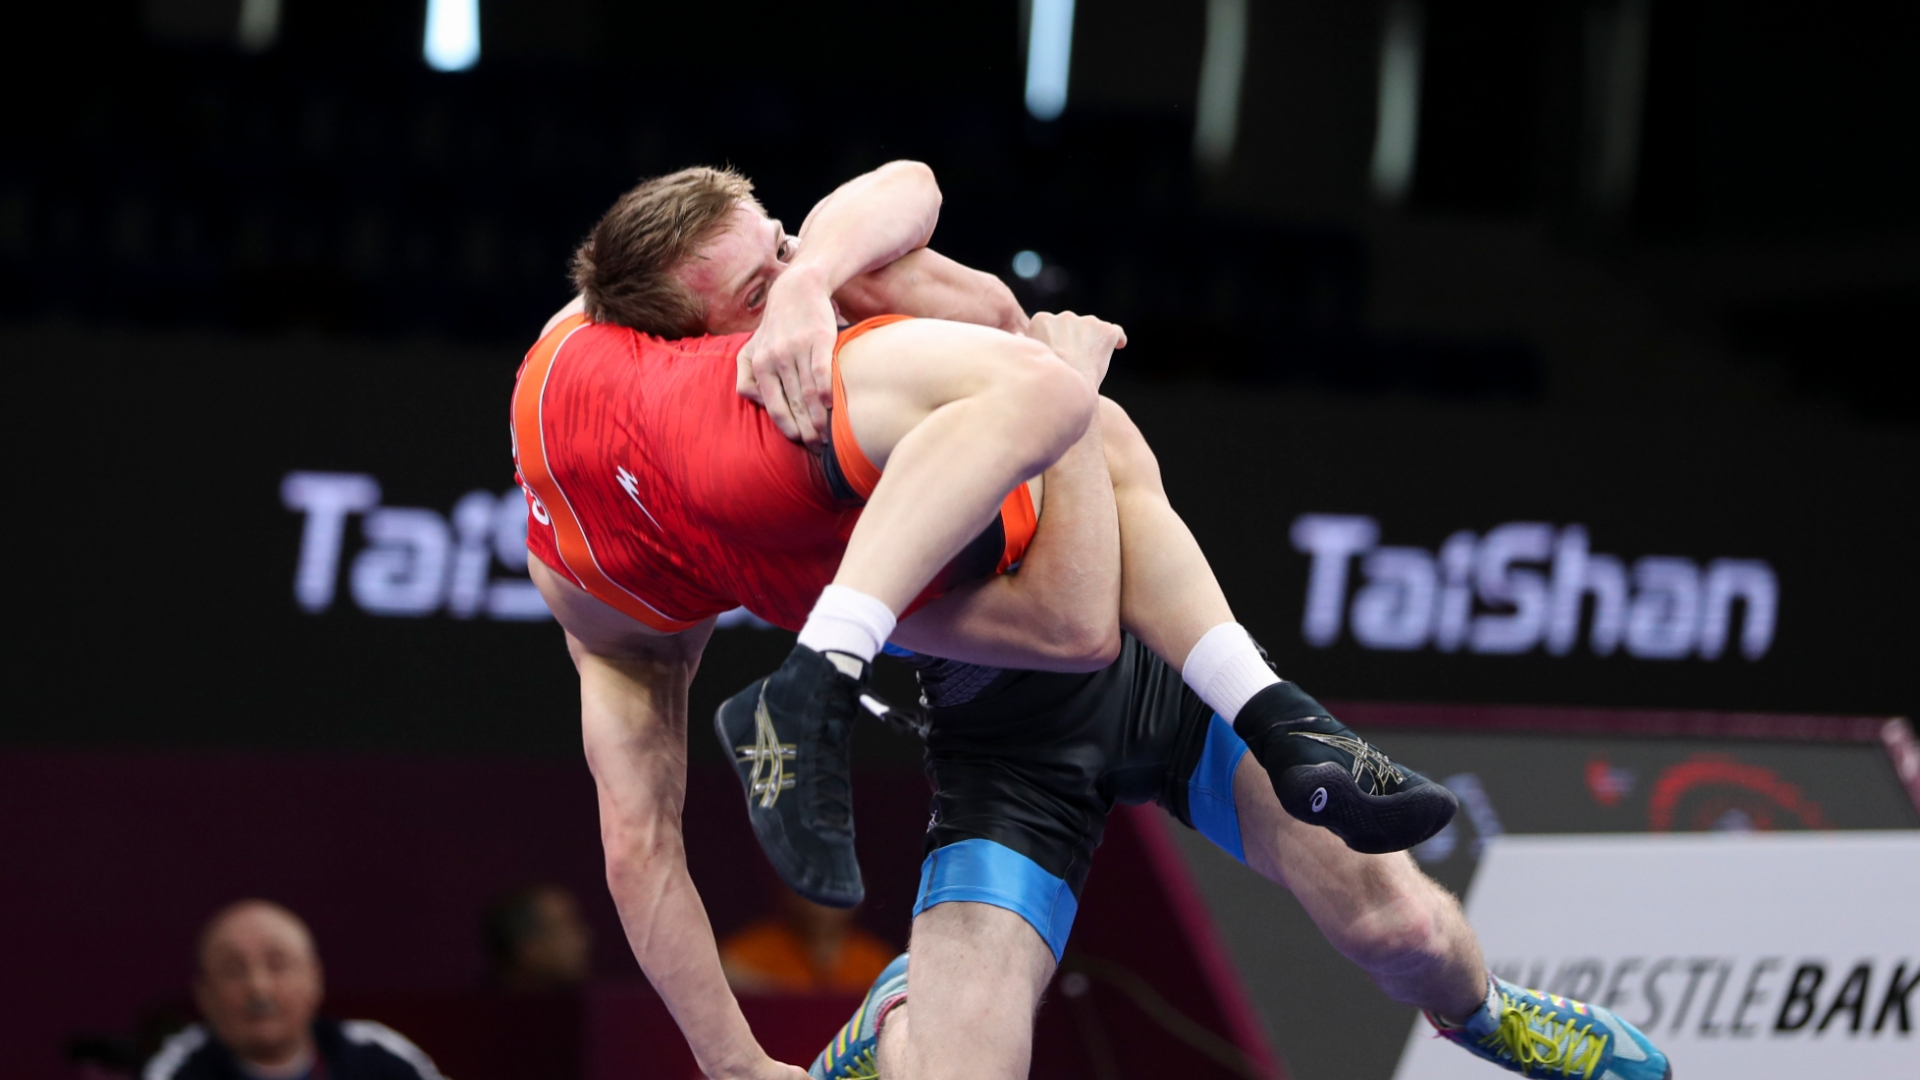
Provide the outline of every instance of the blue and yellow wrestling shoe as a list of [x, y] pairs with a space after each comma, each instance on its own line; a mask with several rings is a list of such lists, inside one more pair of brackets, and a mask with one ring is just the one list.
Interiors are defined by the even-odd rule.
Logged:
[[1671, 1080], [1672, 1070], [1668, 1059], [1638, 1029], [1605, 1008], [1523, 988], [1493, 977], [1487, 1001], [1461, 1026], [1451, 1026], [1428, 1014], [1439, 1034], [1473, 1054], [1526, 1077], [1578, 1078], [1582, 1080]]
[[890, 1009], [906, 996], [907, 986], [908, 954], [903, 953], [887, 965], [877, 978], [860, 1006], [807, 1070], [814, 1080], [875, 1080], [878, 1076], [876, 1055], [881, 1021]]

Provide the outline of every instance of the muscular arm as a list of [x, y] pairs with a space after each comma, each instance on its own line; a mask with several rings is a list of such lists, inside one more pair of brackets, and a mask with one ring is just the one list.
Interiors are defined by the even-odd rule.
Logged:
[[781, 279], [816, 280], [826, 288], [822, 296], [831, 296], [850, 280], [892, 263], [928, 243], [936, 226], [942, 197], [930, 168], [919, 162], [895, 161], [846, 182], [815, 205], [798, 232], [800, 243]]
[[755, 1040], [725, 980], [710, 923], [687, 870], [681, 821], [686, 781], [688, 688], [713, 625], [711, 621], [680, 634], [660, 635], [634, 623], [535, 560], [529, 570], [567, 633], [568, 646], [581, 680], [583, 742], [597, 790], [607, 877], [629, 943], [646, 976], [670, 1009], [707, 1077], [801, 1078], [803, 1071], [771, 1061]]
[[941, 196], [930, 169], [918, 162], [896, 161], [847, 182], [816, 204], [801, 227], [799, 241], [785, 269], [769, 288], [761, 326], [738, 354], [737, 393], [765, 407], [778, 428], [790, 438], [817, 446], [825, 431], [832, 398], [830, 373], [837, 327], [831, 298], [849, 281], [890, 264], [927, 243], [937, 222]]
[[1025, 333], [1030, 321], [1007, 285], [996, 276], [969, 268], [924, 246], [888, 264], [852, 279], [833, 295], [845, 319], [855, 322], [877, 315], [894, 313], [991, 326], [1013, 333]]

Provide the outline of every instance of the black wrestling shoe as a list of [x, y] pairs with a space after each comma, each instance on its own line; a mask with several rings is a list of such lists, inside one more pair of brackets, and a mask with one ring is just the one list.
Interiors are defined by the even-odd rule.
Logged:
[[862, 708], [881, 716], [888, 708], [865, 689], [870, 666], [862, 665], [860, 678], [845, 674], [825, 655], [798, 644], [779, 669], [723, 703], [715, 715], [715, 730], [746, 791], [748, 812], [758, 841], [782, 880], [803, 897], [823, 905], [845, 908], [860, 904], [865, 891], [854, 847], [850, 779], [851, 736], [854, 722]]
[[1409, 849], [1434, 835], [1449, 822], [1459, 805], [1451, 792], [1418, 773], [1390, 761], [1387, 756], [1360, 739], [1295, 684], [1284, 681], [1261, 690], [1241, 708], [1233, 726], [1267, 772], [1283, 807], [1298, 820], [1328, 828], [1354, 850], [1375, 855]]

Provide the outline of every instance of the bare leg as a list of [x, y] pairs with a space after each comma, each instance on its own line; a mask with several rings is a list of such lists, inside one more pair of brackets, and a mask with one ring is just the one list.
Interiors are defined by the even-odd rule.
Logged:
[[978, 903], [957, 902], [934, 905], [915, 919], [910, 950], [907, 1002], [889, 1013], [881, 1029], [877, 1059], [883, 1080], [937, 1080], [963, 1076], [971, 1080], [1024, 1080], [1031, 1060], [1033, 1016], [1056, 966], [1050, 949], [1025, 920], [1005, 909]]
[[[1256, 643], [1237, 622], [1194, 537], [1169, 504], [1155, 458], [1140, 433], [1119, 408], [1102, 399], [1099, 421], [1114, 488], [1122, 555], [1120, 623], [1165, 662], [1243, 738], [1293, 816], [1333, 830], [1356, 851], [1404, 851], [1438, 831], [1458, 807], [1449, 792], [1414, 771], [1392, 767], [1294, 684], [1283, 684]], [[1374, 771], [1365, 771], [1363, 761], [1373, 761]]]
[[1261, 768], [1250, 755], [1242, 759], [1234, 778], [1234, 793], [1248, 865], [1263, 876], [1289, 888], [1334, 947], [1365, 970], [1389, 997], [1456, 1022], [1472, 1013], [1487, 996], [1487, 974], [1478, 943], [1453, 896], [1419, 870], [1408, 854], [1368, 855], [1351, 850], [1329, 831], [1302, 823], [1285, 812]]
[[1209, 629], [1236, 620], [1196, 539], [1169, 503], [1155, 456], [1137, 428], [1118, 405], [1102, 397], [1100, 418], [1120, 524], [1122, 569], [1120, 624], [1167, 663], [1181, 670], [1193, 646]]
[[898, 615], [944, 565], [993, 520], [1008, 492], [1048, 467], [1075, 443], [1091, 422], [1095, 398], [1086, 380], [1040, 342], [982, 327], [922, 318], [881, 327], [846, 344], [839, 357], [849, 420], [863, 452], [883, 472], [851, 537], [834, 583], [879, 599]]

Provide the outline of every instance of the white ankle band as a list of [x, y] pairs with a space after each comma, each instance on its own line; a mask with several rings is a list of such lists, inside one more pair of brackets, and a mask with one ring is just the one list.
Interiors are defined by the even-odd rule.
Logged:
[[798, 636], [798, 643], [821, 653], [836, 652], [848, 654], [870, 663], [895, 627], [896, 619], [886, 604], [876, 598], [844, 586], [827, 585], [821, 594]]
[[1204, 701], [1230, 723], [1249, 699], [1263, 689], [1281, 681], [1261, 656], [1250, 636], [1239, 623], [1222, 623], [1209, 630], [1190, 651], [1182, 670], [1183, 679]]

